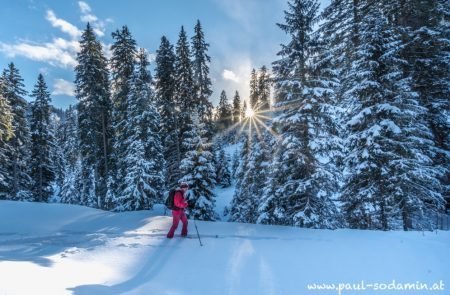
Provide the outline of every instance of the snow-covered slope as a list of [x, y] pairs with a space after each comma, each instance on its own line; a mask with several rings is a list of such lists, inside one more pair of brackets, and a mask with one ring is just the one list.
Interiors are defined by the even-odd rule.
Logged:
[[[172, 219], [163, 215], [163, 207], [158, 207], [153, 211], [111, 213], [78, 206], [0, 201], [0, 294], [194, 294], [339, 294], [337, 290], [329, 291], [308, 290], [306, 285], [317, 283], [343, 283], [356, 284], [364, 281], [365, 287], [372, 283], [390, 283], [394, 280], [399, 283], [444, 283], [445, 291], [430, 292], [426, 294], [450, 294], [450, 232], [384, 232], [349, 230], [313, 230], [285, 227], [215, 222], [197, 222], [204, 246], [200, 248], [193, 221], [189, 222], [190, 238], [179, 238], [179, 229], [175, 238], [169, 241], [165, 236]], [[420, 292], [385, 291], [379, 294], [424, 294]], [[342, 294], [375, 294], [369, 288], [367, 292], [342, 292]]]

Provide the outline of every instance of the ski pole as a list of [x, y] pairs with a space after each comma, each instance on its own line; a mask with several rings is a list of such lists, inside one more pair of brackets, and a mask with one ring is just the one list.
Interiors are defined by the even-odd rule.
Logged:
[[194, 223], [196, 230], [197, 234], [200, 244], [200, 246], [203, 246], [201, 241], [199, 233], [195, 219], [195, 217], [193, 217]]

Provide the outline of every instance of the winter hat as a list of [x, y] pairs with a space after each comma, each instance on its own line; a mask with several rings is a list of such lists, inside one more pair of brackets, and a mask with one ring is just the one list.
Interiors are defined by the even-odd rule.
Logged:
[[179, 186], [181, 187], [179, 188], [189, 188], [189, 185], [185, 182], [181, 182]]

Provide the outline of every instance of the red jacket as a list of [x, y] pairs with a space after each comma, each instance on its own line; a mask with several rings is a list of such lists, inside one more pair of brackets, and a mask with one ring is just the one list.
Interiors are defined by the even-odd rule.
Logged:
[[178, 208], [183, 209], [187, 207], [188, 205], [184, 197], [184, 195], [182, 191], [176, 191], [175, 195], [174, 196], [174, 205]]

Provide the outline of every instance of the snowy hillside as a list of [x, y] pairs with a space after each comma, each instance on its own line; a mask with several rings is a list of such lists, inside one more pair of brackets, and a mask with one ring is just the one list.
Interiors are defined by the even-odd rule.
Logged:
[[[367, 289], [369, 284], [410, 283], [444, 283], [446, 289], [435, 294], [448, 294], [450, 287], [450, 232], [392, 232], [349, 230], [311, 230], [298, 228], [215, 222], [197, 222], [204, 246], [200, 248], [193, 221], [189, 222], [190, 238], [184, 239], [179, 237], [179, 229], [175, 238], [171, 240], [164, 238], [172, 220], [163, 214], [163, 209], [157, 206], [154, 211], [115, 213], [69, 205], [0, 201], [0, 294], [215, 294], [339, 294], [337, 290], [327, 291], [307, 290], [307, 284], [364, 283]], [[424, 294], [419, 291], [409, 292], [396, 291], [388, 294]], [[353, 294], [374, 294], [371, 289], [366, 292], [353, 292]], [[340, 294], [352, 294], [346, 290]]]

